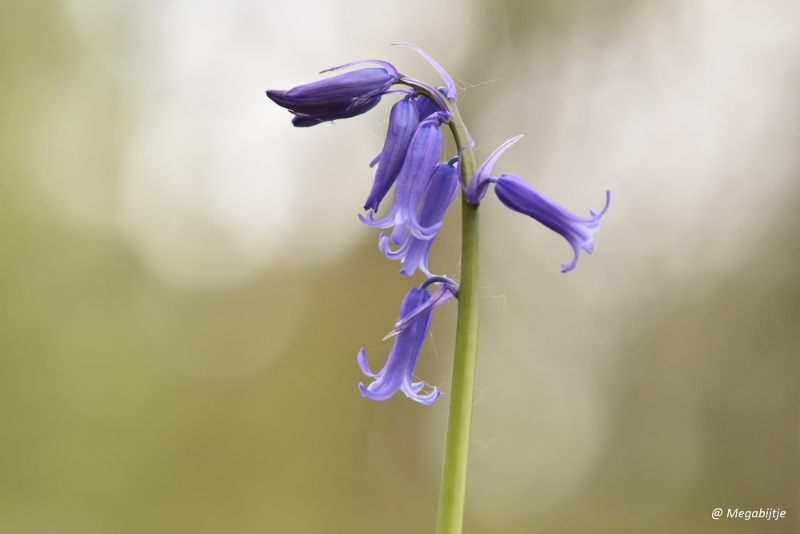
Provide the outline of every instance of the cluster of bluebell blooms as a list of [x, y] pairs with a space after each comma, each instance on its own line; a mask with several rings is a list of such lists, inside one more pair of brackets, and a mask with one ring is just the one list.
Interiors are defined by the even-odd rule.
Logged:
[[[396, 336], [393, 347], [383, 368], [375, 374], [369, 369], [364, 348], [359, 352], [357, 360], [363, 373], [374, 380], [369, 386], [358, 384], [362, 395], [373, 400], [385, 400], [400, 391], [413, 400], [427, 405], [439, 398], [440, 392], [435, 386], [429, 393], [421, 393], [425, 383], [413, 381], [414, 369], [430, 326], [434, 309], [458, 295], [458, 284], [450, 278], [432, 275], [428, 267], [428, 256], [447, 209], [456, 197], [460, 184], [467, 202], [479, 205], [492, 183], [498, 199], [510, 209], [528, 215], [564, 237], [574, 249], [572, 262], [561, 267], [564, 273], [576, 267], [581, 248], [591, 254], [594, 245], [593, 236], [610, 201], [609, 192], [602, 212], [591, 211], [589, 218], [578, 217], [537, 192], [521, 178], [508, 174], [492, 177], [493, 167], [503, 152], [522, 136], [516, 137], [501, 145], [477, 170], [466, 185], [459, 177], [460, 154], [442, 162], [443, 138], [441, 126], [452, 120], [449, 104], [457, 100], [457, 89], [451, 77], [431, 58], [418, 48], [404, 44], [415, 49], [428, 60], [444, 79], [447, 87], [434, 87], [402, 74], [390, 63], [378, 60], [353, 62], [323, 72], [333, 71], [365, 63], [377, 65], [350, 71], [285, 91], [268, 90], [267, 97], [293, 114], [292, 123], [298, 127], [306, 127], [363, 114], [376, 106], [385, 94], [400, 94], [401, 98], [392, 106], [384, 148], [369, 165], [377, 167], [372, 188], [364, 206], [367, 215], [358, 215], [364, 224], [383, 229], [392, 228], [391, 234], [379, 236], [379, 250], [390, 259], [402, 261], [401, 273], [411, 277], [418, 268], [428, 279], [418, 288], [412, 288], [401, 303], [398, 320], [389, 336]], [[393, 205], [386, 215], [376, 219], [375, 215], [391, 187], [395, 187]], [[428, 289], [432, 284], [440, 287], [431, 294]]]

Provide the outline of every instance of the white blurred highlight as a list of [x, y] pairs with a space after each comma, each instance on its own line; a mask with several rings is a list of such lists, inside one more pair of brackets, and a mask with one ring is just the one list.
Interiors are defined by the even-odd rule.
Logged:
[[[343, 258], [363, 234], [355, 216], [369, 191], [372, 172], [366, 165], [380, 146], [373, 129], [381, 122], [375, 115], [298, 131], [291, 126], [289, 113], [272, 104], [263, 93], [268, 88], [284, 88], [318, 79], [317, 71], [352, 60], [380, 56], [414, 68], [427, 68], [409, 51], [399, 52], [388, 45], [394, 40], [411, 40], [423, 46], [432, 43], [426, 38], [457, 2], [444, 2], [432, 7], [421, 1], [378, 4], [370, 2], [308, 0], [290, 3], [241, 0], [230, 2], [119, 2], [113, 5], [91, 0], [66, 0], [67, 10], [83, 38], [105, 52], [92, 60], [105, 67], [109, 79], [122, 84], [126, 112], [136, 120], [123, 142], [121, 166], [117, 176], [100, 175], [91, 183], [76, 170], [74, 180], [63, 171], [64, 158], [42, 166], [43, 189], [52, 190], [52, 176], [61, 176], [58, 187], [71, 190], [78, 180], [78, 198], [91, 198], [91, 188], [110, 181], [117, 200], [102, 199], [92, 209], [111, 217], [154, 272], [171, 284], [186, 287], [235, 284], [276, 263], [318, 264]], [[460, 61], [469, 32], [469, 12], [461, 10], [447, 36], [449, 46], [439, 59], [451, 65]], [[74, 223], [90, 217], [83, 204], [73, 209], [57, 195], [53, 206]], [[64, 108], [80, 108], [92, 101], [84, 94], [66, 98]]]

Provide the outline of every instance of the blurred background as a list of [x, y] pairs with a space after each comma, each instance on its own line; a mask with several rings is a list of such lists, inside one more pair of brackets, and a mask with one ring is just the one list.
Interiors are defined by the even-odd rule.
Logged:
[[[411, 41], [428, 51], [458, 80], [462, 110], [482, 159], [507, 138], [525, 134], [495, 169], [520, 176], [579, 215], [602, 207], [606, 188], [614, 194], [591, 255], [565, 276], [558, 270], [573, 254], [562, 238], [487, 197], [483, 211], [483, 301], [476, 400], [465, 533], [797, 532], [800, 527], [798, 391], [800, 343], [800, 4], [793, 1], [484, 0], [398, 1], [2, 0], [0, 15], [0, 532], [42, 534], [113, 533], [400, 533], [434, 531], [453, 346], [455, 303], [438, 309], [416, 375], [446, 394], [427, 408], [399, 396], [378, 404], [360, 397], [356, 352], [366, 346], [373, 369], [383, 364], [400, 300], [413, 283], [377, 251], [378, 233], [356, 219], [372, 182], [368, 161], [381, 149], [391, 97], [366, 116], [307, 129], [291, 128], [290, 115], [267, 100], [263, 91], [318, 80], [317, 71], [353, 60], [383, 57], [414, 77], [440, 83], [434, 71], [410, 50], [388, 46], [393, 41]], [[430, 261], [436, 273], [458, 276], [459, 212], [454, 203]], [[787, 517], [779, 522], [710, 519], [712, 508], [786, 509]]]

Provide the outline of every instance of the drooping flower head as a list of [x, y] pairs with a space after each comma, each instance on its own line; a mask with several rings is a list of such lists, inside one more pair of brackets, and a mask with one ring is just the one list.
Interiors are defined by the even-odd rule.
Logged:
[[[441, 224], [447, 209], [456, 197], [459, 181], [458, 171], [455, 166], [455, 158], [449, 162], [437, 164], [423, 197], [418, 217], [419, 223], [422, 227], [431, 228]], [[400, 273], [411, 277], [418, 267], [427, 277], [433, 276], [428, 270], [428, 257], [437, 233], [427, 239], [421, 239], [409, 233], [398, 250], [392, 251], [389, 243], [389, 239], [382, 233], [379, 242], [379, 248], [390, 260], [401, 260], [403, 264]]]
[[[269, 99], [293, 113], [292, 123], [298, 127], [307, 127], [329, 121], [357, 116], [375, 107], [386, 93], [399, 93], [404, 96], [392, 106], [385, 145], [369, 166], [376, 167], [372, 188], [364, 206], [368, 214], [359, 216], [366, 225], [392, 230], [388, 237], [381, 233], [378, 247], [388, 258], [402, 261], [401, 273], [411, 277], [419, 268], [428, 278], [420, 287], [411, 289], [402, 302], [398, 319], [388, 337], [397, 336], [385, 365], [377, 374], [371, 373], [364, 348], [360, 349], [357, 360], [361, 370], [373, 380], [369, 385], [358, 384], [362, 395], [373, 400], [385, 400], [400, 391], [418, 403], [431, 404], [441, 395], [437, 388], [426, 394], [421, 393], [425, 383], [413, 381], [414, 372], [435, 308], [458, 296], [458, 285], [449, 278], [431, 275], [428, 268], [428, 256], [447, 209], [456, 197], [459, 184], [463, 187], [466, 203], [479, 205], [492, 183], [501, 202], [511, 209], [530, 216], [567, 239], [575, 252], [572, 262], [561, 267], [564, 273], [576, 267], [581, 248], [591, 254], [594, 245], [593, 236], [610, 202], [610, 191], [603, 211], [591, 213], [589, 218], [578, 217], [537, 192], [521, 178], [513, 175], [492, 176], [494, 166], [502, 154], [522, 136], [515, 137], [498, 147], [467, 181], [460, 178], [462, 154], [472, 166], [474, 156], [468, 148], [476, 146], [456, 109], [457, 88], [451, 76], [433, 59], [417, 47], [404, 43], [394, 43], [417, 50], [444, 79], [444, 87], [438, 87], [402, 74], [388, 62], [376, 60], [358, 61], [323, 71], [334, 71], [364, 63], [376, 65], [347, 72], [285, 91], [267, 90]], [[443, 138], [441, 126], [449, 122], [460, 145], [456, 147], [458, 156], [442, 164]], [[379, 206], [393, 185], [395, 187], [393, 205], [386, 215], [375, 219]], [[427, 288], [434, 283], [440, 286], [432, 295]], [[471, 270], [478, 265], [470, 260]]]
[[280, 106], [290, 110], [295, 116], [292, 123], [296, 126], [311, 126], [322, 122], [352, 117], [366, 112], [375, 107], [382, 97], [401, 76], [397, 69], [388, 62], [376, 60], [369, 60], [351, 63], [323, 71], [328, 72], [365, 62], [379, 64], [379, 67], [364, 68], [330, 77], [326, 79], [298, 86], [287, 91], [267, 90], [267, 96]]
[[580, 217], [571, 213], [556, 203], [541, 195], [522, 179], [516, 176], [508, 174], [502, 174], [495, 182], [495, 193], [502, 203], [512, 210], [528, 215], [564, 237], [572, 247], [574, 252], [574, 257], [571, 263], [562, 265], [562, 274], [576, 268], [581, 248], [588, 253], [592, 253], [594, 248], [593, 234], [599, 229], [600, 219], [609, 207], [611, 193], [607, 190], [607, 197], [605, 206], [601, 212], [590, 211], [591, 217], [587, 218]]
[[390, 238], [394, 244], [400, 244], [408, 231], [422, 239], [430, 239], [442, 224], [424, 228], [418, 220], [417, 211], [421, 198], [440, 159], [443, 146], [443, 137], [440, 126], [451, 118], [446, 112], [435, 112], [418, 125], [409, 143], [403, 165], [396, 180], [396, 187], [393, 205], [389, 212], [382, 218], [375, 220], [373, 212], [368, 213], [367, 217], [359, 215], [362, 222], [370, 226], [384, 228], [395, 226]]
[[[431, 323], [433, 310], [451, 299], [457, 294], [458, 286], [453, 280], [443, 277], [433, 277], [426, 280], [419, 288], [412, 288], [401, 303], [399, 317], [394, 330], [383, 339], [396, 336], [392, 349], [383, 368], [376, 374], [372, 373], [368, 364], [365, 349], [360, 350], [357, 357], [358, 366], [366, 376], [375, 379], [368, 387], [361, 382], [358, 387], [362, 395], [370, 400], [381, 401], [390, 398], [399, 390], [414, 401], [427, 405], [432, 403], [440, 396], [440, 392], [435, 386], [429, 394], [420, 394], [425, 382], [413, 382], [414, 370]], [[435, 283], [441, 286], [433, 295], [429, 294], [427, 287]]]
[[[425, 405], [433, 403], [441, 393], [434, 387], [431, 393], [424, 395], [419, 395], [425, 383], [413, 381], [413, 374], [422, 346], [427, 334], [432, 318], [432, 310], [418, 316], [416, 321], [396, 337], [393, 347], [383, 368], [376, 374], [372, 373], [367, 362], [365, 348], [359, 351], [357, 359], [360, 368], [365, 375], [376, 380], [367, 386], [360, 382], [359, 388], [362, 395], [370, 400], [380, 401], [388, 399], [398, 391], [402, 391], [405, 395], [415, 401]], [[427, 290], [412, 288], [401, 303], [399, 320], [429, 300], [430, 296]]]

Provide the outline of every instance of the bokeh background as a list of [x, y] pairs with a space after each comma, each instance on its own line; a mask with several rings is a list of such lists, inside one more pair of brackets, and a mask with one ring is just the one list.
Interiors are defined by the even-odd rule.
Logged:
[[[1, 0], [0, 22], [0, 532], [41, 534], [144, 533], [433, 533], [453, 348], [455, 304], [438, 309], [416, 374], [446, 393], [433, 407], [422, 407], [401, 396], [376, 404], [361, 398], [355, 355], [365, 345], [374, 369], [383, 363], [401, 298], [413, 283], [377, 252], [377, 233], [355, 218], [372, 184], [367, 163], [380, 148], [391, 97], [366, 116], [307, 129], [292, 129], [288, 113], [267, 101], [263, 91], [315, 80], [322, 69], [356, 59], [386, 58], [410, 75], [438, 83], [435, 72], [411, 51], [388, 45], [403, 40], [422, 46], [459, 80], [462, 111], [483, 158], [510, 136], [526, 134], [496, 168], [519, 175], [578, 214], [602, 207], [606, 188], [614, 192], [592, 256], [583, 255], [577, 270], [562, 276], [558, 267], [572, 257], [567, 243], [538, 224], [503, 208], [490, 193], [484, 206], [483, 308], [465, 533], [797, 532], [800, 528], [798, 390], [800, 343], [800, 3], [793, 1], [480, 0], [390, 1]], [[432, 269], [458, 276], [459, 218], [456, 203], [434, 248]], [[782, 522], [711, 520], [714, 507], [787, 510]]]

